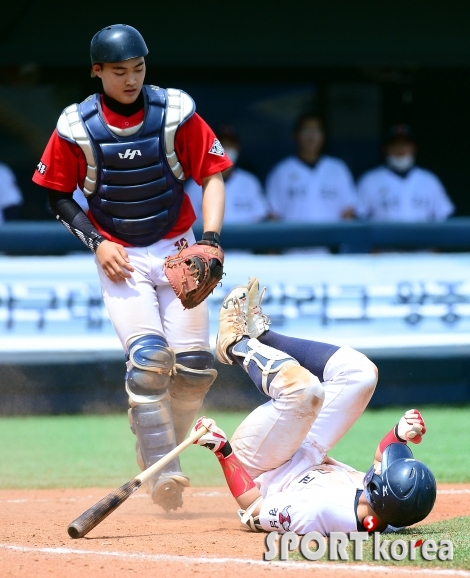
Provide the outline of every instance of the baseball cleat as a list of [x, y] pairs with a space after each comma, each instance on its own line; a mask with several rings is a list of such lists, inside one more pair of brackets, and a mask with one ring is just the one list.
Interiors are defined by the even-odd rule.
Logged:
[[248, 325], [248, 331], [250, 338], [257, 338], [265, 332], [269, 330], [269, 326], [271, 322], [270, 318], [262, 312], [261, 304], [263, 300], [266, 291], [266, 287], [264, 287], [261, 293], [259, 291], [259, 280], [255, 277], [250, 277], [249, 282], [247, 286], [249, 299], [247, 323]]
[[220, 309], [219, 320], [219, 329], [216, 342], [216, 354], [217, 358], [221, 363], [234, 365], [234, 361], [229, 356], [227, 352], [230, 346], [239, 341], [244, 335], [248, 335], [247, 319], [248, 309], [248, 291], [247, 286], [238, 286], [231, 291], [225, 298]]
[[148, 488], [154, 503], [160, 506], [167, 512], [171, 510], [176, 510], [183, 505], [182, 493], [185, 486], [189, 486], [189, 479], [180, 473], [178, 476], [162, 476], [155, 481], [152, 489]]

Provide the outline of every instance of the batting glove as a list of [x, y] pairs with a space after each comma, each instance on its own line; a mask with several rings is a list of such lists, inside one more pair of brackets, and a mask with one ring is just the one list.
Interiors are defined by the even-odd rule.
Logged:
[[400, 420], [397, 426], [396, 431], [399, 438], [413, 443], [418, 444], [422, 441], [422, 437], [426, 432], [426, 427], [423, 419], [419, 411], [414, 409], [412, 409], [407, 411], [403, 417]]
[[221, 452], [222, 448], [227, 444], [227, 435], [218, 427], [213, 419], [204, 417], [199, 418], [192, 431], [194, 432], [199, 430], [204, 419], [204, 425], [209, 427], [210, 430], [193, 443], [201, 446], [206, 447], [216, 454]]

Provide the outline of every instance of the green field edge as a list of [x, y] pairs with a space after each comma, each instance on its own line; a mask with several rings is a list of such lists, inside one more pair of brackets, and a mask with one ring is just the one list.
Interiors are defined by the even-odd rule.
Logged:
[[[127, 413], [116, 414], [36, 417], [0, 417], [0, 489], [10, 490], [21, 489], [116, 488], [135, 476], [140, 472], [135, 459], [135, 437], [130, 431]], [[470, 409], [456, 407], [423, 410], [428, 432], [420, 445], [410, 445], [415, 457], [428, 465], [439, 483], [453, 484], [470, 483], [470, 454], [467, 450], [470, 445]], [[328, 454], [334, 458], [364, 472], [369, 469], [380, 436], [390, 428], [408, 408], [367, 410], [350, 430]], [[204, 448], [192, 446], [181, 454], [181, 465], [194, 487], [226, 487], [223, 473], [215, 456]], [[230, 438], [248, 412], [223, 412], [206, 409], [200, 412], [214, 419]]]

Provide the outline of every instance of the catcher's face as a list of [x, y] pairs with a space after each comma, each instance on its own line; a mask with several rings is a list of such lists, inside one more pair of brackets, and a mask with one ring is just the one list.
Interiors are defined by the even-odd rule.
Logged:
[[94, 64], [93, 69], [95, 75], [101, 78], [104, 92], [110, 97], [123, 104], [132, 104], [140, 94], [145, 77], [145, 61], [143, 57], [137, 57], [122, 62], [114, 63]]

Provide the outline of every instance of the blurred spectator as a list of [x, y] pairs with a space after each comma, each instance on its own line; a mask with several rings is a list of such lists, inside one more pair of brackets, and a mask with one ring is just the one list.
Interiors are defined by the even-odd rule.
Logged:
[[19, 210], [23, 200], [21, 192], [16, 182], [15, 176], [13, 172], [6, 164], [0, 163], [0, 224], [5, 221], [18, 219], [19, 215]]
[[[218, 138], [224, 148], [227, 155], [234, 165], [222, 172], [226, 193], [224, 223], [252, 223], [260, 221], [266, 218], [268, 214], [268, 207], [261, 183], [257, 177], [251, 173], [236, 166], [241, 148], [239, 140], [233, 128], [225, 124], [217, 133]], [[196, 213], [198, 221], [202, 221], [202, 188], [190, 179], [184, 189], [189, 196]]]
[[297, 148], [297, 155], [288, 157], [276, 165], [268, 175], [266, 190], [272, 213], [276, 219], [293, 222], [336, 222], [341, 220], [354, 218], [357, 201], [353, 178], [347, 166], [342, 160], [322, 154], [325, 141], [324, 124], [319, 116], [312, 114], [306, 114], [299, 118], [294, 127], [294, 137]]
[[416, 166], [415, 161], [417, 150], [417, 145], [409, 125], [399, 124], [391, 127], [384, 144], [385, 164], [364, 174], [358, 184], [358, 192], [360, 205], [358, 211], [360, 217], [376, 221], [396, 221], [403, 222], [426, 221], [443, 221], [454, 212], [454, 206], [448, 197], [442, 184], [436, 175], [429, 171]]

